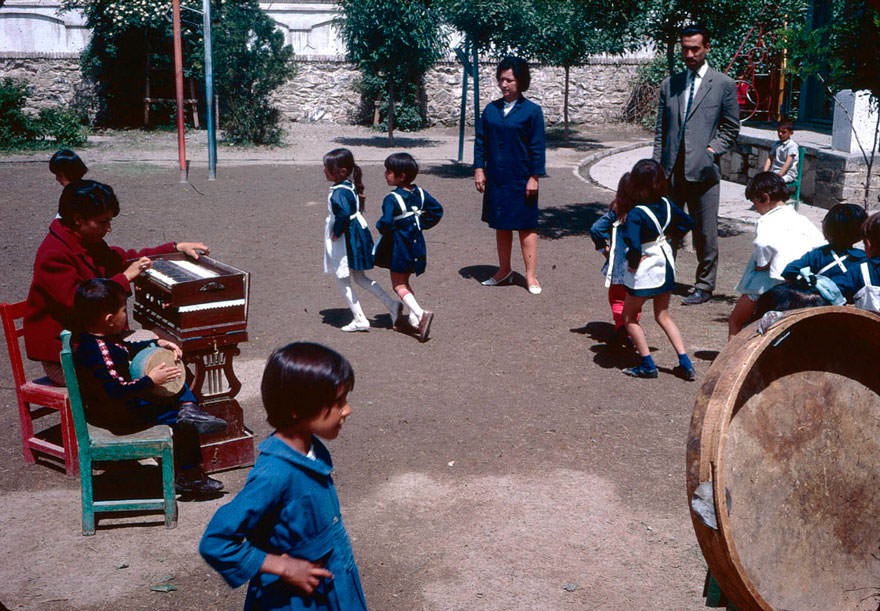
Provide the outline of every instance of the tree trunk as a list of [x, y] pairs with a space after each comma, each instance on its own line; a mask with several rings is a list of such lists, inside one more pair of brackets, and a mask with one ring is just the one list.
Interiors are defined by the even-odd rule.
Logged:
[[674, 72], [675, 60], [674, 49], [675, 41], [674, 37], [669, 36], [666, 41], [666, 53], [668, 74], [671, 76]]
[[567, 141], [569, 138], [569, 88], [570, 66], [566, 65], [564, 68], [565, 72], [564, 101], [564, 136]]
[[[877, 150], [878, 139], [878, 135], [880, 135], [880, 108], [877, 108], [877, 119], [875, 126], [874, 136], [870, 154], [867, 159], [864, 198], [863, 206], [867, 212], [869, 208], [869, 199], [871, 183], [871, 173]], [[880, 98], [875, 97], [872, 101], [876, 105], [880, 106]]]
[[389, 80], [388, 87], [388, 98], [389, 104], [387, 118], [387, 124], [389, 141], [393, 143], [394, 141], [393, 131], [394, 127], [394, 111], [395, 101], [393, 80]]
[[476, 39], [474, 39], [472, 47], [473, 55], [472, 69], [473, 73], [474, 91], [474, 104], [475, 130], [480, 118], [481, 109], [480, 109], [479, 86], [479, 51]]

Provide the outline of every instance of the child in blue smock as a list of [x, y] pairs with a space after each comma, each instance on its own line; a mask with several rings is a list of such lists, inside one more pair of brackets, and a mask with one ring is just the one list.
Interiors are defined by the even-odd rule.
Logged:
[[860, 308], [880, 313], [880, 213], [874, 213], [863, 223], [863, 236], [867, 258], [850, 269], [847, 274], [836, 278], [835, 281], [846, 300]]
[[[422, 308], [416, 299], [410, 281], [411, 274], [421, 275], [426, 269], [426, 246], [423, 231], [431, 228], [439, 222], [443, 214], [442, 205], [427, 192], [413, 183], [418, 172], [418, 164], [409, 153], [394, 153], [385, 160], [385, 177], [388, 185], [394, 187], [393, 191], [384, 198], [382, 206], [382, 216], [377, 223], [377, 229], [382, 235], [376, 249], [376, 266], [389, 268], [393, 288], [407, 309], [409, 325], [415, 330], [420, 341], [427, 341], [434, 313]], [[395, 328], [404, 330], [399, 323]]]
[[852, 204], [837, 204], [824, 216], [822, 224], [822, 232], [828, 243], [813, 249], [787, 265], [782, 272], [782, 277], [786, 280], [797, 280], [803, 268], [808, 268], [812, 274], [821, 275], [833, 280], [846, 275], [850, 269], [859, 265], [865, 258], [865, 252], [859, 248], [855, 248], [855, 244], [863, 239], [862, 226], [867, 217], [864, 207]]
[[351, 285], [351, 279], [382, 302], [388, 310], [394, 327], [402, 309], [402, 304], [391, 297], [374, 281], [365, 275], [365, 271], [373, 268], [373, 240], [367, 223], [363, 216], [363, 189], [361, 169], [354, 162], [353, 155], [349, 149], [340, 148], [328, 152], [324, 157], [324, 175], [332, 184], [328, 197], [328, 215], [325, 221], [324, 250], [324, 273], [334, 273], [338, 285], [354, 317], [352, 322], [340, 328], [345, 332], [361, 332], [370, 330], [370, 324]]
[[623, 322], [642, 360], [638, 366], [624, 369], [623, 374], [640, 378], [657, 378], [658, 371], [650, 353], [650, 349], [637, 317], [646, 301], [652, 299], [655, 319], [664, 331], [677, 353], [679, 364], [672, 369], [675, 375], [689, 381], [695, 380], [696, 373], [687, 353], [678, 328], [668, 312], [670, 295], [675, 286], [674, 255], [668, 238], [678, 240], [694, 227], [693, 219], [666, 197], [668, 185], [664, 170], [658, 163], [650, 159], [637, 161], [632, 170], [628, 187], [629, 195], [624, 206], [619, 207], [619, 214], [626, 215], [622, 233], [628, 266], [624, 280], [627, 290], [623, 312]]
[[608, 298], [614, 324], [614, 331], [607, 341], [610, 346], [626, 346], [629, 342], [622, 316], [626, 292], [624, 277], [626, 269], [625, 246], [620, 235], [621, 220], [618, 216], [618, 207], [628, 207], [632, 204], [624, 201], [627, 196], [627, 190], [630, 173], [626, 172], [620, 179], [615, 197], [606, 213], [590, 226], [590, 234], [596, 249], [607, 258], [602, 270], [605, 281], [605, 286], [608, 290]]
[[249, 581], [244, 609], [333, 610], [355, 611], [367, 608], [331, 474], [333, 467], [329, 452], [319, 438], [335, 440], [351, 410], [347, 399], [355, 380], [350, 363], [338, 353], [319, 344], [296, 342], [275, 350], [268, 360], [261, 383], [262, 399], [269, 423], [277, 430], [259, 446], [260, 454], [241, 491], [231, 502], [219, 508], [205, 530], [199, 548], [201, 555], [234, 589]]

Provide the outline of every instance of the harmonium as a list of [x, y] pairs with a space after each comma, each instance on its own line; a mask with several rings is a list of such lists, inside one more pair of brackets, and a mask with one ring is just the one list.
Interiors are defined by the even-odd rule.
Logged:
[[204, 469], [209, 472], [254, 464], [253, 434], [244, 426], [242, 410], [235, 397], [242, 386], [234, 373], [233, 358], [240, 354], [238, 344], [247, 341], [247, 322], [249, 291], [249, 273], [204, 255], [195, 260], [182, 253], [170, 253], [151, 257], [152, 265], [135, 280], [134, 319], [161, 338], [174, 342], [181, 347], [188, 381], [202, 408], [229, 423], [225, 432], [201, 437]]

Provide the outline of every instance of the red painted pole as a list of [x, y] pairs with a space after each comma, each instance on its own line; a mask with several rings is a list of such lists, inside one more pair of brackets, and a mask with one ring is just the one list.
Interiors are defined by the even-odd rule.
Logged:
[[186, 149], [184, 133], [184, 106], [183, 83], [181, 30], [180, 4], [178, 0], [172, 0], [173, 18], [173, 37], [177, 119], [178, 142], [180, 177], [180, 182], [187, 182], [187, 172]]

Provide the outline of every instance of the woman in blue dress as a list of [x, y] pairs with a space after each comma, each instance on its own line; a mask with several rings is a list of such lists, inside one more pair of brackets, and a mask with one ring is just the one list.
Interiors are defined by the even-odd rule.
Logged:
[[506, 57], [496, 68], [496, 77], [503, 97], [486, 106], [476, 128], [474, 151], [475, 185], [477, 190], [483, 194], [482, 220], [495, 230], [499, 264], [499, 268], [494, 275], [481, 283], [487, 287], [507, 283], [512, 277], [511, 256], [514, 229], [518, 231], [526, 272], [526, 280], [529, 292], [536, 295], [543, 291], [536, 277], [538, 206], [538, 179], [545, 174], [545, 141], [544, 120], [541, 107], [523, 97], [522, 93], [529, 89], [530, 75], [527, 62], [517, 57]]

